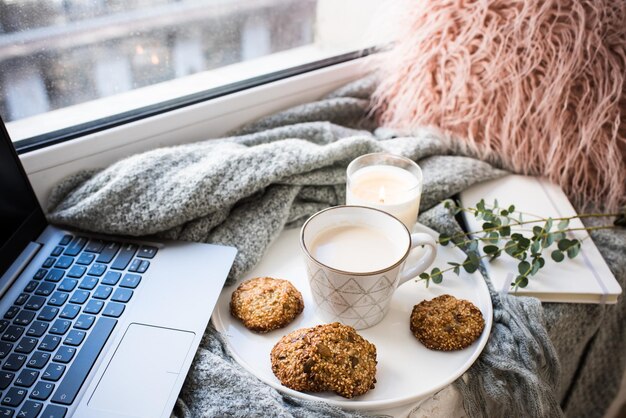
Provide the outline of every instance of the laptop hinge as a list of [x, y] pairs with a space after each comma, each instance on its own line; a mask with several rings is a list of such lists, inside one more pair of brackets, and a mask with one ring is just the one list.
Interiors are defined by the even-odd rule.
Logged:
[[2, 297], [10, 287], [17, 279], [42, 247], [44, 245], [34, 242], [30, 242], [6, 271], [0, 279], [0, 297]]

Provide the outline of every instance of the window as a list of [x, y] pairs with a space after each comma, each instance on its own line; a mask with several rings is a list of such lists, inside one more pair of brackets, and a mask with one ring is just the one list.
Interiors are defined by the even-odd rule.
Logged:
[[281, 72], [306, 69], [312, 63], [364, 48], [375, 42], [367, 33], [368, 19], [375, 14], [378, 2], [370, 0], [96, 0], [87, 2], [79, 0], [0, 0], [0, 112], [14, 141], [31, 146], [52, 139], [67, 138], [188, 104], [280, 77]]

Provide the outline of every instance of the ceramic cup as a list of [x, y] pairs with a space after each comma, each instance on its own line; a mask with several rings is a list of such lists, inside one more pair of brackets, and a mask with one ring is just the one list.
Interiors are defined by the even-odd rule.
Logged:
[[[329, 322], [337, 321], [361, 330], [370, 327], [381, 321], [389, 310], [393, 293], [398, 286], [422, 273], [430, 266], [436, 257], [437, 247], [436, 241], [429, 235], [424, 233], [411, 233], [401, 221], [384, 211], [364, 206], [337, 206], [320, 211], [309, 218], [302, 227], [300, 237], [301, 248], [304, 255], [310, 287], [320, 316]], [[341, 259], [333, 261], [334, 267], [322, 256], [320, 240], [329, 241], [334, 255], [340, 254]], [[345, 236], [333, 235], [337, 231], [351, 231], [356, 229], [365, 235], [356, 236], [355, 245], [350, 245]], [[410, 265], [404, 265], [411, 250], [419, 246], [427, 247], [425, 253], [417, 259], [411, 258]], [[369, 246], [380, 250], [364, 254], [359, 252], [362, 247], [363, 236], [377, 240], [369, 243]], [[379, 264], [376, 270], [367, 271], [367, 266]], [[385, 251], [391, 245], [393, 250]], [[342, 264], [349, 267], [336, 267]], [[339, 237], [333, 243], [334, 236]], [[344, 247], [332, 247], [336, 244]], [[385, 258], [379, 255], [385, 252]], [[319, 259], [323, 257], [326, 264]]]

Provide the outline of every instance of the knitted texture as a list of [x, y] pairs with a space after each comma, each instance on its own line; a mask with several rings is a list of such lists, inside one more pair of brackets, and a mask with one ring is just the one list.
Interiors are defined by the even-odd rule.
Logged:
[[[240, 249], [227, 282], [232, 284], [259, 261], [267, 247], [285, 226], [297, 226], [317, 210], [345, 202], [345, 167], [355, 157], [370, 152], [387, 151], [406, 156], [419, 162], [424, 174], [424, 190], [421, 204], [422, 222], [441, 231], [458, 227], [438, 203], [477, 182], [498, 177], [504, 173], [484, 162], [458, 154], [445, 138], [426, 129], [416, 130], [412, 137], [396, 137], [393, 131], [376, 127], [368, 117], [369, 95], [375, 86], [370, 78], [345, 87], [322, 100], [293, 108], [246, 126], [230, 137], [157, 150], [130, 157], [100, 171], [79, 173], [63, 181], [50, 197], [49, 217], [52, 222], [92, 231], [140, 236], [146, 235], [231, 245]], [[573, 373], [566, 382], [559, 378], [559, 368], [554, 347], [565, 347], [558, 354], [569, 366], [571, 358], [570, 351], [580, 353], [602, 328], [603, 316], [583, 315], [584, 326], [571, 326], [579, 318], [569, 315], [568, 305], [554, 305], [554, 316], [564, 319], [552, 329], [551, 338], [568, 345], [552, 345], [546, 333], [541, 306], [535, 299], [501, 295], [492, 291], [494, 322], [491, 336], [480, 358], [457, 385], [463, 392], [466, 410], [470, 416], [502, 416], [505, 410], [508, 416], [561, 416], [558, 403], [566, 396], [562, 386], [575, 390], [597, 390], [582, 385]], [[179, 417], [214, 416], [250, 417], [361, 416], [357, 413], [288, 397], [265, 385], [245, 371], [231, 358], [221, 336], [208, 327], [182, 391], [174, 413]], [[624, 343], [612, 344], [610, 352], [602, 352], [599, 339], [596, 354], [604, 358], [624, 355]], [[577, 356], [583, 374], [591, 360]], [[619, 324], [620, 317], [615, 315], [614, 324]], [[584, 415], [582, 404], [577, 411]], [[596, 403], [594, 410], [603, 408]]]
[[453, 0], [406, 0], [394, 3], [402, 12], [397, 41], [389, 53], [375, 64], [382, 78], [376, 94], [377, 108], [383, 124], [400, 127], [433, 125], [455, 135], [482, 159], [495, 161], [516, 172], [543, 175], [561, 185], [571, 200], [581, 206], [594, 202], [613, 210], [626, 203], [626, 2], [618, 0], [470, 0], [461, 2]]

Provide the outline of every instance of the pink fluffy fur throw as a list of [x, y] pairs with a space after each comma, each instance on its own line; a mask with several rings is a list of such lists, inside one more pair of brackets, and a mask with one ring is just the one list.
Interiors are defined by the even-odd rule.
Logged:
[[626, 202], [626, 0], [468, 0], [414, 0], [402, 3], [404, 10], [398, 40], [380, 65], [381, 82], [375, 94], [375, 107], [384, 125], [406, 128], [432, 124], [460, 139], [474, 153], [488, 160], [500, 161], [503, 166], [516, 172], [546, 176], [562, 186], [571, 199], [581, 208], [599, 204], [612, 211]]

